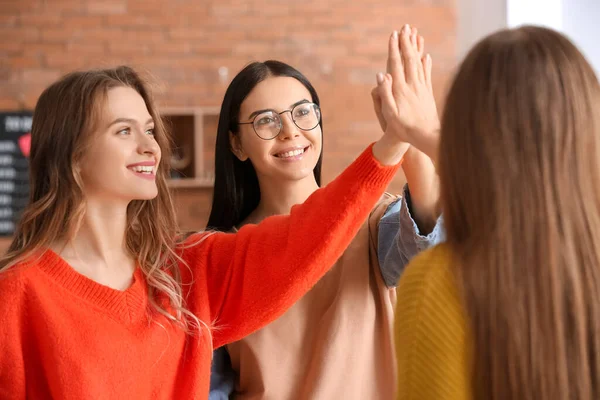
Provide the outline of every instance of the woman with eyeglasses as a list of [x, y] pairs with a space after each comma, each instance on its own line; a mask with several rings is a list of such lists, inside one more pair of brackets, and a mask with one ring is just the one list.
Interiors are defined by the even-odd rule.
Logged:
[[[308, 293], [280, 318], [266, 327], [215, 352], [211, 382], [211, 400], [233, 397], [237, 399], [319, 400], [342, 399], [393, 399], [396, 387], [395, 363], [392, 330], [396, 283], [404, 266], [412, 256], [442, 239], [436, 204], [438, 196], [435, 172], [430, 159], [412, 147], [404, 156], [403, 167], [408, 183], [403, 196], [384, 195], [352, 242], [329, 273]], [[251, 63], [235, 77], [226, 92], [221, 109], [217, 136], [214, 197], [208, 228], [224, 231], [235, 231], [245, 225], [255, 224], [272, 215], [288, 214], [294, 205], [304, 202], [321, 184], [323, 121], [317, 93], [305, 76], [289, 65], [276, 61]], [[423, 40], [413, 28], [412, 43], [422, 54]], [[398, 53], [398, 36], [390, 38], [390, 57]], [[276, 248], [284, 244], [274, 240], [263, 243], [264, 248]], [[380, 116], [379, 98], [374, 96], [376, 112]], [[380, 122], [385, 131], [385, 121], [380, 117]], [[327, 207], [336, 208], [333, 200]], [[314, 257], [311, 253], [298, 257]]]

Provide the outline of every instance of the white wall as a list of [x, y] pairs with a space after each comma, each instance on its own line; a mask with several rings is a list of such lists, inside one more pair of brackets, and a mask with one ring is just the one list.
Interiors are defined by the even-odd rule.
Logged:
[[505, 0], [507, 8], [507, 27], [514, 27], [525, 24], [546, 26], [558, 30], [562, 30], [562, 2], [565, 0]]
[[600, 0], [563, 0], [563, 10], [562, 14], [563, 22], [563, 31], [576, 43], [595, 69], [597, 74], [600, 76]]
[[506, 0], [458, 0], [457, 3], [458, 10], [457, 14], [458, 18], [457, 23], [457, 43], [458, 59], [462, 60], [468, 51], [481, 39], [491, 33], [507, 26], [507, 13]]
[[457, 34], [458, 46], [458, 59], [461, 60], [470, 48], [478, 41], [490, 33], [505, 27], [514, 27], [525, 24], [542, 25], [556, 29], [567, 35], [580, 48], [600, 76], [600, 0], [458, 0], [458, 30]]

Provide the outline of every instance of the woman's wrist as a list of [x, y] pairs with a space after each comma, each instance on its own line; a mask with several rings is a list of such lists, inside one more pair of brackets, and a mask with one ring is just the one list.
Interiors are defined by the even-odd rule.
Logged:
[[375, 142], [372, 149], [374, 157], [383, 165], [396, 165], [401, 162], [406, 152], [410, 146], [408, 143], [400, 141], [396, 136], [386, 133], [376, 142]]

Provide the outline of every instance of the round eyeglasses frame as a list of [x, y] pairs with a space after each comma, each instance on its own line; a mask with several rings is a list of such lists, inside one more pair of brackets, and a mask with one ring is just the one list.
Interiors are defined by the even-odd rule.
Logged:
[[[320, 107], [314, 103], [306, 102], [298, 104], [291, 109], [278, 112], [274, 110], [266, 110], [254, 116], [253, 121], [242, 122], [238, 122], [238, 125], [247, 125], [251, 124], [255, 133], [260, 139], [265, 140], [272, 140], [279, 136], [282, 130], [283, 126], [281, 116], [279, 122], [279, 130], [277, 134], [269, 138], [265, 138], [258, 134], [255, 124], [256, 119], [263, 114], [268, 111], [270, 111], [280, 116], [288, 111], [292, 120], [295, 126], [299, 129], [305, 131], [309, 131], [315, 129], [320, 123], [322, 118]], [[318, 113], [318, 119], [316, 124], [312, 128], [306, 129], [299, 126], [296, 122], [293, 116], [293, 111], [298, 107], [307, 105], [312, 105]]]

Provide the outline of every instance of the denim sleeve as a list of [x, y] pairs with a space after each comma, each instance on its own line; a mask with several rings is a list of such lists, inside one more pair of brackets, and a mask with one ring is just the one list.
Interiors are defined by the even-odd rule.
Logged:
[[229, 355], [225, 346], [214, 351], [212, 364], [211, 368], [210, 385], [209, 400], [228, 400], [234, 390], [235, 380], [235, 372], [232, 367]]
[[380, 221], [378, 231], [378, 256], [380, 268], [385, 284], [389, 287], [395, 287], [404, 268], [413, 257], [420, 252], [445, 240], [445, 234], [442, 215], [439, 217], [432, 232], [426, 235], [422, 235], [411, 214], [410, 193], [407, 184], [404, 189], [404, 195], [389, 206]]

